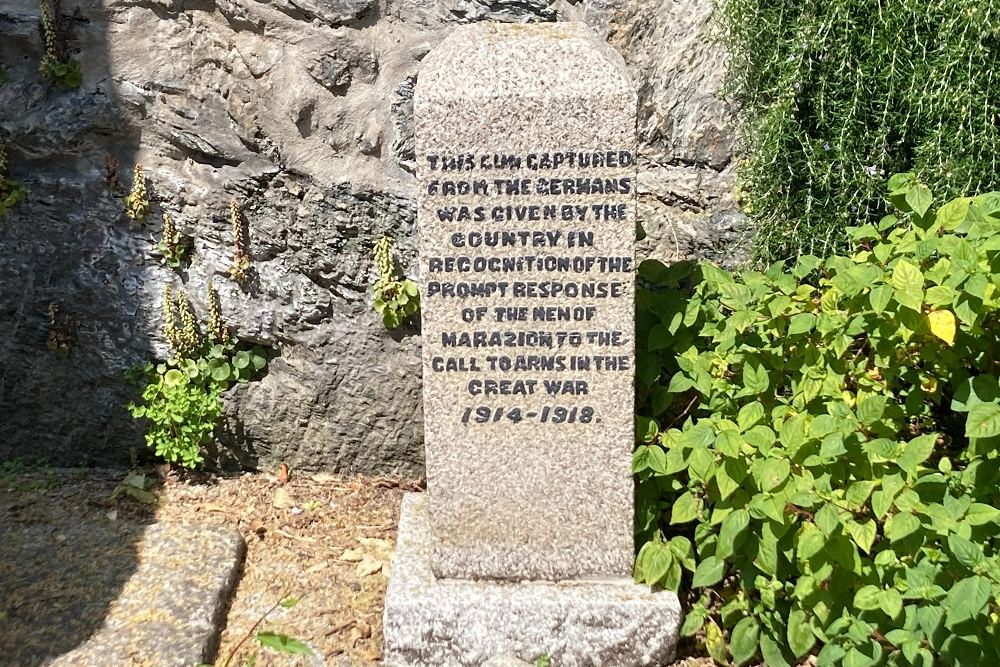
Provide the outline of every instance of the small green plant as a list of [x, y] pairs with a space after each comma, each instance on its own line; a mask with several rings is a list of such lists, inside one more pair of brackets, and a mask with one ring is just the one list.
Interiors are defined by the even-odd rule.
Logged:
[[17, 183], [6, 178], [8, 164], [7, 159], [6, 144], [1, 133], [0, 136], [0, 217], [18, 203], [25, 198], [26, 194], [22, 186]]
[[48, 306], [49, 326], [49, 332], [47, 340], [47, 348], [59, 359], [64, 359], [69, 356], [75, 339], [71, 322], [62, 314], [60, 305], [53, 302]]
[[[312, 650], [303, 642], [284, 634], [257, 630], [267, 619], [267, 617], [279, 607], [290, 609], [299, 603], [299, 599], [287, 596], [282, 598], [269, 609], [261, 615], [258, 619], [230, 651], [225, 660], [218, 665], [218, 667], [229, 667], [235, 659], [243, 645], [254, 636], [261, 649], [269, 649], [285, 654], [310, 656], [314, 655]], [[256, 663], [258, 652], [254, 650], [244, 661], [244, 667], [253, 667]], [[213, 667], [210, 665], [202, 664], [195, 667]]]
[[140, 402], [128, 405], [132, 417], [147, 419], [149, 424], [146, 434], [147, 445], [166, 460], [190, 468], [196, 467], [203, 462], [202, 448], [209, 441], [222, 414], [221, 394], [235, 382], [246, 382], [266, 368], [266, 355], [260, 347], [245, 349], [229, 333], [221, 314], [218, 293], [209, 285], [209, 329], [204, 336], [186, 296], [181, 291], [175, 296], [169, 286], [164, 292], [164, 337], [171, 347], [172, 355], [167, 361], [147, 364], [130, 371], [130, 378], [145, 383]]
[[229, 270], [230, 277], [238, 283], [243, 283], [249, 278], [251, 265], [247, 250], [243, 224], [242, 212], [238, 201], [234, 196], [230, 203], [230, 217], [234, 248], [234, 254], [233, 263]]
[[534, 662], [535, 667], [550, 667], [551, 663], [550, 655], [544, 654], [537, 657]]
[[163, 218], [161, 239], [157, 246], [162, 262], [172, 268], [179, 268], [183, 264], [187, 248], [181, 235], [172, 217], [169, 213], [163, 212]]
[[40, 0], [41, 22], [41, 27], [45, 43], [44, 54], [39, 69], [44, 78], [52, 85], [65, 90], [75, 89], [79, 87], [82, 81], [82, 69], [79, 62], [66, 54], [65, 41], [59, 33], [56, 23], [56, 15], [49, 0]]
[[384, 236], [375, 244], [374, 255], [378, 277], [374, 287], [374, 310], [382, 316], [383, 324], [390, 329], [396, 328], [419, 314], [420, 308], [419, 291], [417, 285], [409, 278], [397, 278], [397, 269], [392, 256], [393, 242], [388, 236]]
[[141, 164], [136, 164], [133, 173], [133, 183], [131, 191], [124, 199], [125, 213], [132, 220], [137, 223], [142, 223], [148, 214], [150, 209], [150, 202], [148, 196], [146, 184], [146, 179]]
[[792, 666], [814, 651], [819, 666], [1000, 665], [1000, 193], [959, 198], [936, 208], [931, 191], [909, 173], [889, 180], [892, 215], [850, 231], [858, 250], [850, 256], [802, 256], [788, 268], [779, 262], [763, 272], [730, 273], [707, 263], [697, 267], [644, 262], [639, 273], [655, 287], [638, 293], [638, 444], [632, 463], [637, 476], [637, 579], [680, 591], [690, 604], [681, 632], [701, 636], [709, 653], [719, 663], [763, 662], [771, 667]]

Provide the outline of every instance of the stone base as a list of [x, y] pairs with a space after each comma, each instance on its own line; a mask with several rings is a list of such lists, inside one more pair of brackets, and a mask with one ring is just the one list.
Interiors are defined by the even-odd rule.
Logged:
[[511, 656], [533, 663], [538, 656], [546, 655], [559, 667], [657, 665], [672, 662], [681, 615], [679, 601], [673, 592], [656, 592], [628, 580], [548, 582], [505, 582], [435, 579], [431, 569], [432, 538], [429, 527], [425, 495], [410, 493], [403, 498], [396, 551], [384, 607], [384, 662], [391, 666], [429, 665], [480, 666], [496, 656]]

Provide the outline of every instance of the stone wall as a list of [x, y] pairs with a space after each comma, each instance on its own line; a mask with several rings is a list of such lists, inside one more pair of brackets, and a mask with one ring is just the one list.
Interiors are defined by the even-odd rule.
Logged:
[[[483, 20], [516, 21], [585, 20], [625, 55], [640, 89], [641, 213], [648, 236], [640, 252], [663, 259], [706, 257], [734, 262], [742, 223], [731, 201], [732, 146], [728, 105], [718, 97], [725, 55], [710, 37], [713, 0], [62, 0], [61, 13], [74, 55], [84, 66], [84, 84], [73, 92], [52, 91], [36, 72], [43, 51], [36, 0], [6, 0], [0, 7], [0, 58], [10, 78], [0, 89], [0, 127], [8, 139], [12, 177], [27, 186], [29, 197], [0, 221], [0, 458], [44, 459], [53, 464], [128, 465], [130, 450], [143, 450], [142, 434], [124, 408], [134, 394], [122, 375], [131, 364], [167, 354], [162, 335], [161, 296], [164, 285], [183, 286], [201, 314], [208, 279], [219, 289], [229, 324], [242, 339], [268, 345], [276, 354], [264, 379], [229, 390], [217, 461], [229, 467], [272, 467], [281, 461], [299, 469], [418, 474], [422, 467], [419, 336], [416, 331], [387, 332], [371, 307], [372, 247], [384, 232], [397, 238], [400, 264], [411, 275], [415, 270], [412, 92], [421, 58], [458, 23]], [[118, 161], [118, 177], [127, 187], [133, 163], [141, 162], [154, 188], [154, 209], [142, 226], [132, 226], [106, 185], [106, 155]], [[232, 246], [227, 205], [234, 195], [244, 204], [256, 278], [244, 289], [227, 279]], [[162, 212], [169, 212], [194, 243], [191, 265], [179, 273], [162, 266], [155, 252]], [[47, 347], [51, 303], [59, 304], [74, 338], [68, 358], [59, 359]]]

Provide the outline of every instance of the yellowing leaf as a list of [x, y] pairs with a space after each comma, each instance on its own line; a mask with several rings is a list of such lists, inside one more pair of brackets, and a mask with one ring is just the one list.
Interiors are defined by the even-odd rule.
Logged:
[[944, 341], [949, 345], [954, 345], [956, 333], [956, 320], [954, 314], [948, 310], [934, 310], [928, 314], [928, 317], [930, 329], [933, 334]]

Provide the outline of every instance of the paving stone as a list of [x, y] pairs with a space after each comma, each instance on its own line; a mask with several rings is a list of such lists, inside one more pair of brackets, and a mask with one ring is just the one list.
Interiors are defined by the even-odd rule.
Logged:
[[145, 529], [138, 551], [139, 565], [109, 609], [102, 627], [84, 644], [48, 663], [46, 667], [191, 667], [214, 659], [229, 597], [238, 579], [246, 548], [242, 536], [233, 529], [199, 527], [176, 524], [154, 524]]

